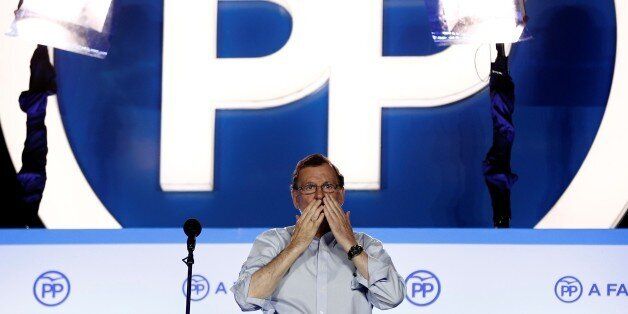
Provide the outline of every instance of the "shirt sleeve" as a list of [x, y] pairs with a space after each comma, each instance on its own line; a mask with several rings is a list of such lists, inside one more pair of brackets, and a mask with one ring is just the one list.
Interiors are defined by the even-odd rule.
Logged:
[[280, 238], [276, 235], [276, 231], [270, 230], [258, 236], [254, 242], [248, 257], [242, 267], [237, 280], [230, 290], [234, 293], [235, 300], [243, 311], [253, 311], [261, 309], [268, 311], [275, 310], [269, 296], [267, 299], [261, 299], [250, 297], [248, 295], [249, 288], [252, 275], [258, 270], [267, 264], [281, 252], [280, 242]]
[[403, 279], [397, 272], [390, 257], [383, 248], [382, 243], [378, 240], [364, 234], [361, 243], [368, 257], [368, 270], [369, 278], [368, 282], [357, 270], [352, 283], [352, 289], [360, 289], [367, 288], [366, 296], [370, 303], [375, 307], [383, 310], [393, 308], [400, 304], [403, 300], [405, 295], [405, 284]]

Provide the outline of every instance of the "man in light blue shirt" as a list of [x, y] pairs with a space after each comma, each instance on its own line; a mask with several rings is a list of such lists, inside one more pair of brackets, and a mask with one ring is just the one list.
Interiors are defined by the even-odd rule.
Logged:
[[354, 233], [349, 218], [349, 212], [344, 212], [342, 208], [344, 201], [344, 179], [336, 167], [325, 157], [318, 153], [305, 158], [298, 163], [293, 174], [292, 195], [294, 205], [301, 213], [295, 226], [271, 229], [258, 236], [242, 268], [237, 281], [231, 289], [239, 306], [244, 311], [262, 310], [266, 313], [371, 313], [373, 306], [382, 309], [390, 309], [401, 303], [405, 295], [404, 281], [395, 269], [390, 257], [383, 248], [381, 242], [363, 233]]

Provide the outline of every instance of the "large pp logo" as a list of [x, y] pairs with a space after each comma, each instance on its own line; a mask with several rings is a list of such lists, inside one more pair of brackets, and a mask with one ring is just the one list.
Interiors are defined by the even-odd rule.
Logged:
[[567, 303], [571, 303], [577, 301], [582, 295], [583, 291], [583, 287], [580, 281], [576, 278], [572, 276], [566, 276], [559, 279], [556, 283], [554, 289], [555, 294], [558, 299], [563, 302]]
[[47, 271], [39, 276], [35, 281], [33, 288], [33, 292], [35, 297], [38, 302], [46, 306], [56, 306], [64, 302], [68, 297], [70, 293], [70, 283], [67, 277], [63, 273], [56, 271]]
[[436, 275], [429, 271], [425, 270], [419, 270], [410, 274], [405, 280], [406, 288], [406, 299], [411, 303], [418, 306], [426, 306], [435, 302], [439, 297], [441, 289], [441, 285], [439, 280]]
[[[49, 194], [40, 211], [48, 227], [112, 228], [140, 226], [167, 227], [191, 214], [182, 208], [209, 208], [195, 214], [212, 226], [257, 227], [283, 220], [280, 210], [252, 220], [241, 220], [240, 215], [253, 215], [261, 194], [274, 206], [284, 202], [284, 195], [274, 189], [269, 193], [255, 180], [261, 176], [272, 186], [283, 186], [286, 173], [290, 173], [296, 160], [314, 151], [328, 154], [345, 175], [347, 189], [380, 189], [382, 179], [395, 181], [386, 192], [371, 194], [354, 193], [348, 196], [363, 205], [365, 216], [377, 217], [379, 203], [402, 199], [405, 186], [418, 186], [415, 192], [435, 205], [418, 209], [413, 217], [404, 221], [405, 226], [434, 223], [445, 226], [477, 225], [478, 219], [456, 219], [457, 206], [447, 206], [445, 199], [463, 197], [479, 210], [491, 204], [478, 193], [462, 195], [456, 191], [486, 189], [483, 180], [461, 180], [459, 174], [475, 168], [492, 131], [485, 123], [487, 93], [470, 98], [487, 83], [479, 81], [477, 65], [489, 66], [487, 49], [464, 45], [433, 49], [426, 8], [422, 1], [328, 1], [229, 1], [207, 0], [194, 2], [197, 10], [190, 10], [173, 0], [164, 0], [163, 7], [150, 0], [136, 0], [130, 11], [124, 0], [114, 7], [121, 31], [106, 63], [64, 52], [55, 53], [60, 87], [58, 110], [51, 110], [52, 121], [63, 121], [50, 126], [49, 142], [64, 143], [48, 154], [61, 162], [48, 165], [48, 172], [69, 174], [51, 187], [65, 192]], [[536, 29], [547, 29], [547, 43], [557, 43], [567, 30], [582, 26], [582, 18], [576, 13], [591, 12], [588, 24], [600, 27], [575, 33], [569, 61], [556, 57], [557, 50], [537, 40], [517, 46], [523, 59], [514, 58], [512, 67], [520, 69], [516, 83], [532, 91], [517, 98], [518, 114], [521, 134], [540, 135], [535, 141], [520, 141], [519, 151], [527, 154], [519, 168], [536, 179], [519, 183], [523, 205], [542, 204], [520, 217], [519, 226], [532, 227], [560, 197], [561, 191], [541, 188], [548, 183], [573, 188], [587, 186], [582, 184], [569, 185], [580, 165], [599, 129], [605, 137], [611, 128], [599, 128], [612, 82], [616, 43], [616, 21], [613, 1], [563, 1], [559, 4], [541, 1], [534, 9], [538, 16], [552, 17], [552, 12], [561, 14], [562, 27], [553, 27], [551, 17], [536, 20]], [[19, 123], [2, 124], [12, 157], [20, 155], [24, 142], [12, 140], [24, 135]], [[440, 174], [450, 188], [447, 197], [436, 197], [428, 178]], [[534, 161], [541, 160], [546, 167], [564, 161], [564, 156], [574, 156], [558, 175], [547, 175]], [[366, 220], [368, 226], [379, 227], [399, 225], [394, 218]], [[428, 208], [445, 207], [443, 222], [433, 222]], [[243, 36], [233, 33], [234, 25], [264, 30]], [[0, 117], [11, 120], [18, 110], [0, 105]], [[571, 191], [560, 204], [584, 204]], [[547, 143], [557, 154], [534, 148], [537, 142]], [[221, 193], [163, 193], [167, 191], [210, 191], [218, 188]], [[438, 143], [466, 143], [451, 151]], [[582, 128], [569, 128], [569, 119], [582, 121]], [[538, 62], [527, 67], [524, 59], [532, 54]], [[400, 210], [414, 206], [410, 200], [395, 206]], [[462, 125], [463, 133], [448, 132], [452, 125]], [[415, 161], [412, 168], [396, 167], [409, 159]], [[415, 107], [429, 108], [454, 103], [441, 109], [408, 110]], [[540, 80], [538, 69], [553, 69]], [[5, 95], [19, 95], [19, 87], [13, 87]], [[295, 136], [294, 130], [303, 125], [311, 126]], [[569, 115], [555, 114], [561, 108], [569, 108]], [[81, 196], [68, 201], [68, 192]], [[351, 12], [352, 23], [346, 23], [347, 12]], [[241, 3], [257, 5], [243, 10]], [[258, 16], [269, 22], [253, 23]], [[8, 75], [4, 86], [13, 86]], [[186, 36], [194, 28], [198, 36]], [[24, 66], [19, 75], [29, 76]], [[418, 145], [406, 145], [410, 138]], [[540, 128], [549, 132], [533, 133]]]
[[[214, 189], [215, 129], [216, 110], [246, 110], [265, 109], [287, 105], [314, 93], [325, 85], [329, 85], [328, 116], [328, 149], [330, 157], [342, 169], [347, 189], [376, 190], [380, 188], [380, 171], [382, 112], [383, 108], [435, 107], [454, 103], [480, 91], [487, 84], [478, 78], [475, 58], [478, 52], [488, 61], [489, 50], [467, 45], [456, 45], [437, 53], [419, 57], [382, 56], [384, 1], [334, 0], [303, 1], [291, 0], [277, 2], [290, 14], [292, 23], [289, 40], [279, 51], [268, 56], [253, 58], [219, 58], [216, 50], [218, 9], [218, 0], [198, 1], [195, 11], [172, 3], [176, 0], [165, 0], [164, 4], [163, 63], [162, 83], [160, 163], [160, 183], [164, 191], [210, 191]], [[184, 35], [191, 29], [206, 32], [199, 37], [210, 41]], [[346, 12], [351, 12], [352, 23], [346, 23]], [[479, 65], [488, 73], [488, 62]], [[325, 23], [321, 23], [320, 16], [325, 16]], [[201, 27], [196, 21], [204, 21]], [[199, 95], [193, 91], [205, 91]]]
[[[191, 279], [191, 301], [199, 301], [203, 299], [208, 295], [210, 287], [208, 280], [204, 277], [200, 275], [193, 275]], [[182, 288], [184, 297], [187, 297], [187, 279], [185, 279]]]

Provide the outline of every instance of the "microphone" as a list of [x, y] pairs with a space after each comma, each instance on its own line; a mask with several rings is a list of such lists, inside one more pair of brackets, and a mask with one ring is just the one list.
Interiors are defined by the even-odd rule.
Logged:
[[186, 289], [186, 314], [190, 313], [191, 290], [192, 272], [192, 267], [194, 263], [193, 250], [194, 252], [196, 241], [196, 237], [201, 234], [202, 227], [200, 223], [197, 219], [191, 218], [186, 220], [183, 226], [184, 233], [188, 236], [187, 243], [188, 256], [182, 260], [186, 264], [188, 269]]
[[195, 248], [196, 241], [196, 237], [201, 234], [202, 228], [202, 227], [200, 223], [197, 219], [191, 218], [187, 220], [186, 221], [183, 226], [184, 233], [188, 236], [187, 243], [188, 247], [188, 251], [192, 252]]
[[202, 227], [200, 223], [197, 219], [191, 218], [185, 221], [183, 228], [185, 233], [188, 237], [196, 237], [201, 234]]

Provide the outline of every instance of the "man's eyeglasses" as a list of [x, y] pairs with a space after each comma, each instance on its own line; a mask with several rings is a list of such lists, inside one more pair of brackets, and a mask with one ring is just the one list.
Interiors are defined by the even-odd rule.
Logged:
[[[318, 185], [312, 184], [307, 184], [305, 185], [297, 188], [297, 190], [301, 193], [305, 195], [314, 194], [319, 187]], [[336, 192], [339, 188], [339, 186], [334, 184], [328, 183], [323, 183], [320, 187], [323, 192], [328, 194]]]

